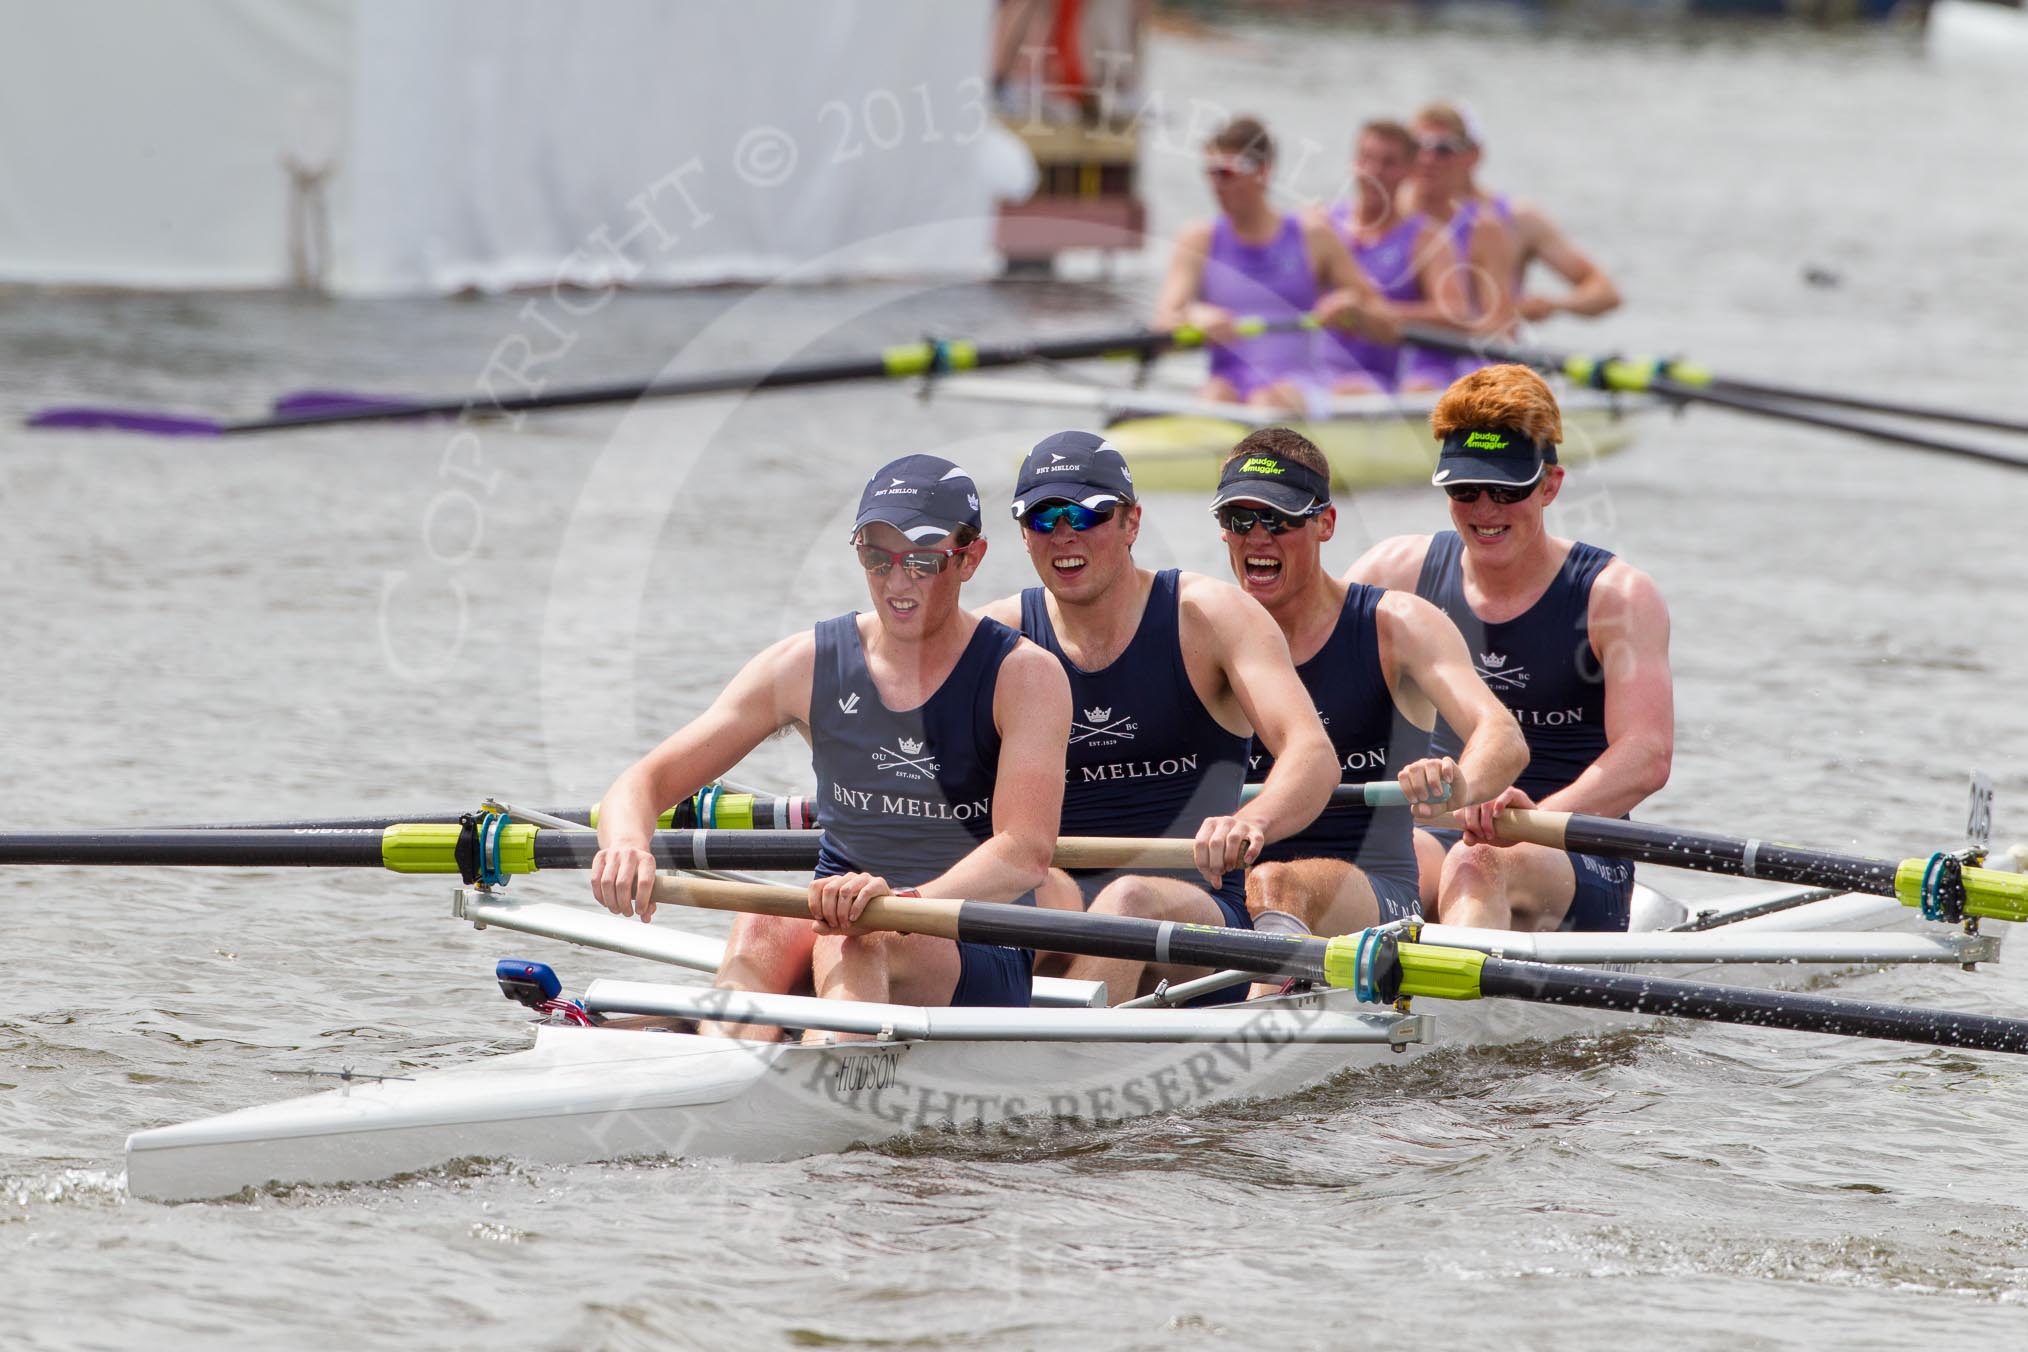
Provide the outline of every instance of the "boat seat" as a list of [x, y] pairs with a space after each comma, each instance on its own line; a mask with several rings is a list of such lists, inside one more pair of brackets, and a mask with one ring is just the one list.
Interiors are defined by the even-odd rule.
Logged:
[[1031, 1007], [1106, 1008], [1106, 987], [1100, 982], [1074, 980], [1063, 978], [1036, 977], [1032, 982]]

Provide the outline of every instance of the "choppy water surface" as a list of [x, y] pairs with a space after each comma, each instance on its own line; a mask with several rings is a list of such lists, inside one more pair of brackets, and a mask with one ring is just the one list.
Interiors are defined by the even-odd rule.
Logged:
[[[126, 1132], [299, 1091], [278, 1069], [444, 1065], [517, 1043], [517, 1017], [491, 992], [491, 961], [514, 948], [556, 958], [571, 982], [651, 969], [449, 924], [444, 884], [363, 876], [48, 870], [0, 875], [11, 979], [0, 999], [0, 1298], [10, 1345], [267, 1347], [309, 1334], [360, 1345], [1312, 1346], [1479, 1340], [1530, 1348], [1869, 1346], [2018, 1339], [2028, 1300], [2028, 1191], [2018, 1161], [2028, 1090], [2012, 1060], [1731, 1030], [1631, 1032], [1488, 1053], [1452, 1051], [1271, 1104], [985, 1142], [939, 1138], [795, 1163], [481, 1167], [366, 1188], [304, 1189], [173, 1209], [126, 1199], [118, 1181]], [[759, 399], [566, 413], [512, 428], [383, 427], [216, 445], [0, 431], [1, 810], [10, 826], [205, 820], [592, 798], [620, 765], [701, 705], [749, 651], [858, 599], [841, 545], [858, 479], [883, 457], [924, 448], [956, 455], [1002, 498], [1017, 454], [1052, 416], [854, 387]], [[1543, 196], [1616, 273], [1632, 304], [1604, 326], [1548, 328], [1545, 341], [1691, 352], [1727, 371], [2028, 413], [2020, 382], [2021, 93], [1945, 78], [1893, 41], [1642, 46], [1549, 39], [1265, 32], [1154, 49], [1179, 144], [1192, 95], [1255, 111], [1335, 160], [1356, 120], [1469, 85], [1494, 138], [1489, 181]], [[1951, 843], [1967, 766], [1995, 774], [2003, 839], [2028, 834], [2020, 475], [1703, 411], [1649, 424], [1636, 451], [1573, 479], [1564, 523], [1648, 568], [1672, 603], [1681, 731], [1675, 780], [1646, 816], [1897, 854]], [[0, 312], [7, 409], [111, 396], [242, 412], [293, 386], [466, 390], [523, 302], [324, 304], [258, 298], [12, 299]], [[577, 326], [559, 381], [863, 351], [923, 333], [1083, 332], [1137, 317], [1153, 279], [1130, 273], [1112, 288], [895, 286], [627, 297]], [[1995, 970], [1866, 976], [1850, 991], [2003, 1013], [2028, 1010], [2019, 953]], [[1336, 562], [1383, 534], [1441, 524], [1430, 493], [1408, 489], [1348, 502]], [[1218, 572], [1217, 539], [1196, 501], [1155, 500], [1146, 557]], [[1158, 227], [1201, 210], [1193, 156], [1157, 148], [1148, 169]], [[1003, 523], [977, 595], [1020, 586], [1026, 568]], [[787, 746], [767, 746], [746, 777], [787, 787], [806, 775]], [[515, 885], [569, 894], [570, 877]]]

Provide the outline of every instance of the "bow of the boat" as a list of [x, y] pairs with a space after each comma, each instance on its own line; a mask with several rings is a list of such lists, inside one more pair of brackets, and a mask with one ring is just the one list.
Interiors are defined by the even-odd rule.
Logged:
[[682, 1152], [696, 1110], [736, 1100], [767, 1072], [784, 1048], [652, 1031], [541, 1027], [529, 1050], [402, 1078], [362, 1079], [332, 1090], [135, 1133], [126, 1141], [129, 1193], [161, 1201], [223, 1196], [268, 1182], [329, 1183], [382, 1179], [472, 1156], [563, 1162]]

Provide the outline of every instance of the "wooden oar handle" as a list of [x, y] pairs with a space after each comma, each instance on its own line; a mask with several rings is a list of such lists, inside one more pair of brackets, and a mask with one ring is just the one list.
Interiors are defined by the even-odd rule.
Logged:
[[[1499, 835], [1511, 843], [1531, 843], [1558, 849], [1565, 849], [1565, 833], [1572, 814], [1538, 809], [1507, 808], [1498, 815], [1496, 824]], [[1421, 827], [1455, 830], [1462, 829], [1462, 822], [1452, 813], [1415, 823]]]
[[[699, 908], [811, 919], [807, 888], [711, 880], [664, 872], [658, 873], [652, 897], [656, 905], [685, 905]], [[957, 939], [959, 902], [944, 899], [885, 896], [870, 902], [859, 922], [868, 928]]]
[[1124, 869], [1139, 868], [1178, 871], [1195, 869], [1194, 842], [1187, 838], [1065, 837], [1058, 840], [1052, 859], [1054, 866], [1069, 869]]

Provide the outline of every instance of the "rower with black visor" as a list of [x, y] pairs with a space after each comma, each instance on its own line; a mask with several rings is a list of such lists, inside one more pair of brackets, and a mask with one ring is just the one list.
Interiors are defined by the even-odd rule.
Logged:
[[[1483, 679], [1508, 710], [1529, 745], [1530, 761], [1510, 790], [1460, 813], [1463, 831], [1419, 831], [1417, 845], [1425, 902], [1444, 923], [1495, 928], [1621, 930], [1629, 927], [1634, 870], [1622, 860], [1501, 841], [1494, 824], [1500, 809], [1536, 807], [1601, 816], [1624, 816], [1667, 782], [1673, 755], [1673, 688], [1668, 656], [1669, 616], [1655, 582], [1607, 549], [1551, 534], [1544, 518], [1564, 486], [1561, 415], [1554, 394], [1538, 375], [1522, 366], [1497, 365], [1462, 376], [1438, 399], [1430, 423], [1441, 448], [1431, 482], [1446, 491], [1452, 531], [1396, 537], [1374, 546], [1347, 574], [1348, 580], [1412, 591], [1443, 610], [1463, 634]], [[1432, 739], [1432, 754], [1453, 753], [1458, 733], [1440, 722]]]
[[[1515, 723], [1477, 675], [1457, 627], [1435, 606], [1409, 593], [1338, 581], [1322, 564], [1322, 548], [1335, 534], [1339, 512], [1331, 497], [1330, 464], [1316, 445], [1293, 428], [1269, 426], [1249, 434], [1226, 456], [1212, 505], [1237, 582], [1273, 616], [1332, 744], [1340, 781], [1349, 784], [1395, 779], [1410, 806], [1373, 808], [1358, 801], [1333, 802], [1308, 828], [1266, 847], [1247, 878], [1246, 901], [1256, 929], [1335, 936], [1420, 913], [1413, 821], [1495, 796], [1510, 785], [1528, 755]], [[1439, 717], [1463, 732], [1462, 746], [1449, 755], [1429, 752], [1429, 734]], [[1248, 780], [1263, 783], [1277, 767], [1272, 752], [1250, 747]]]

